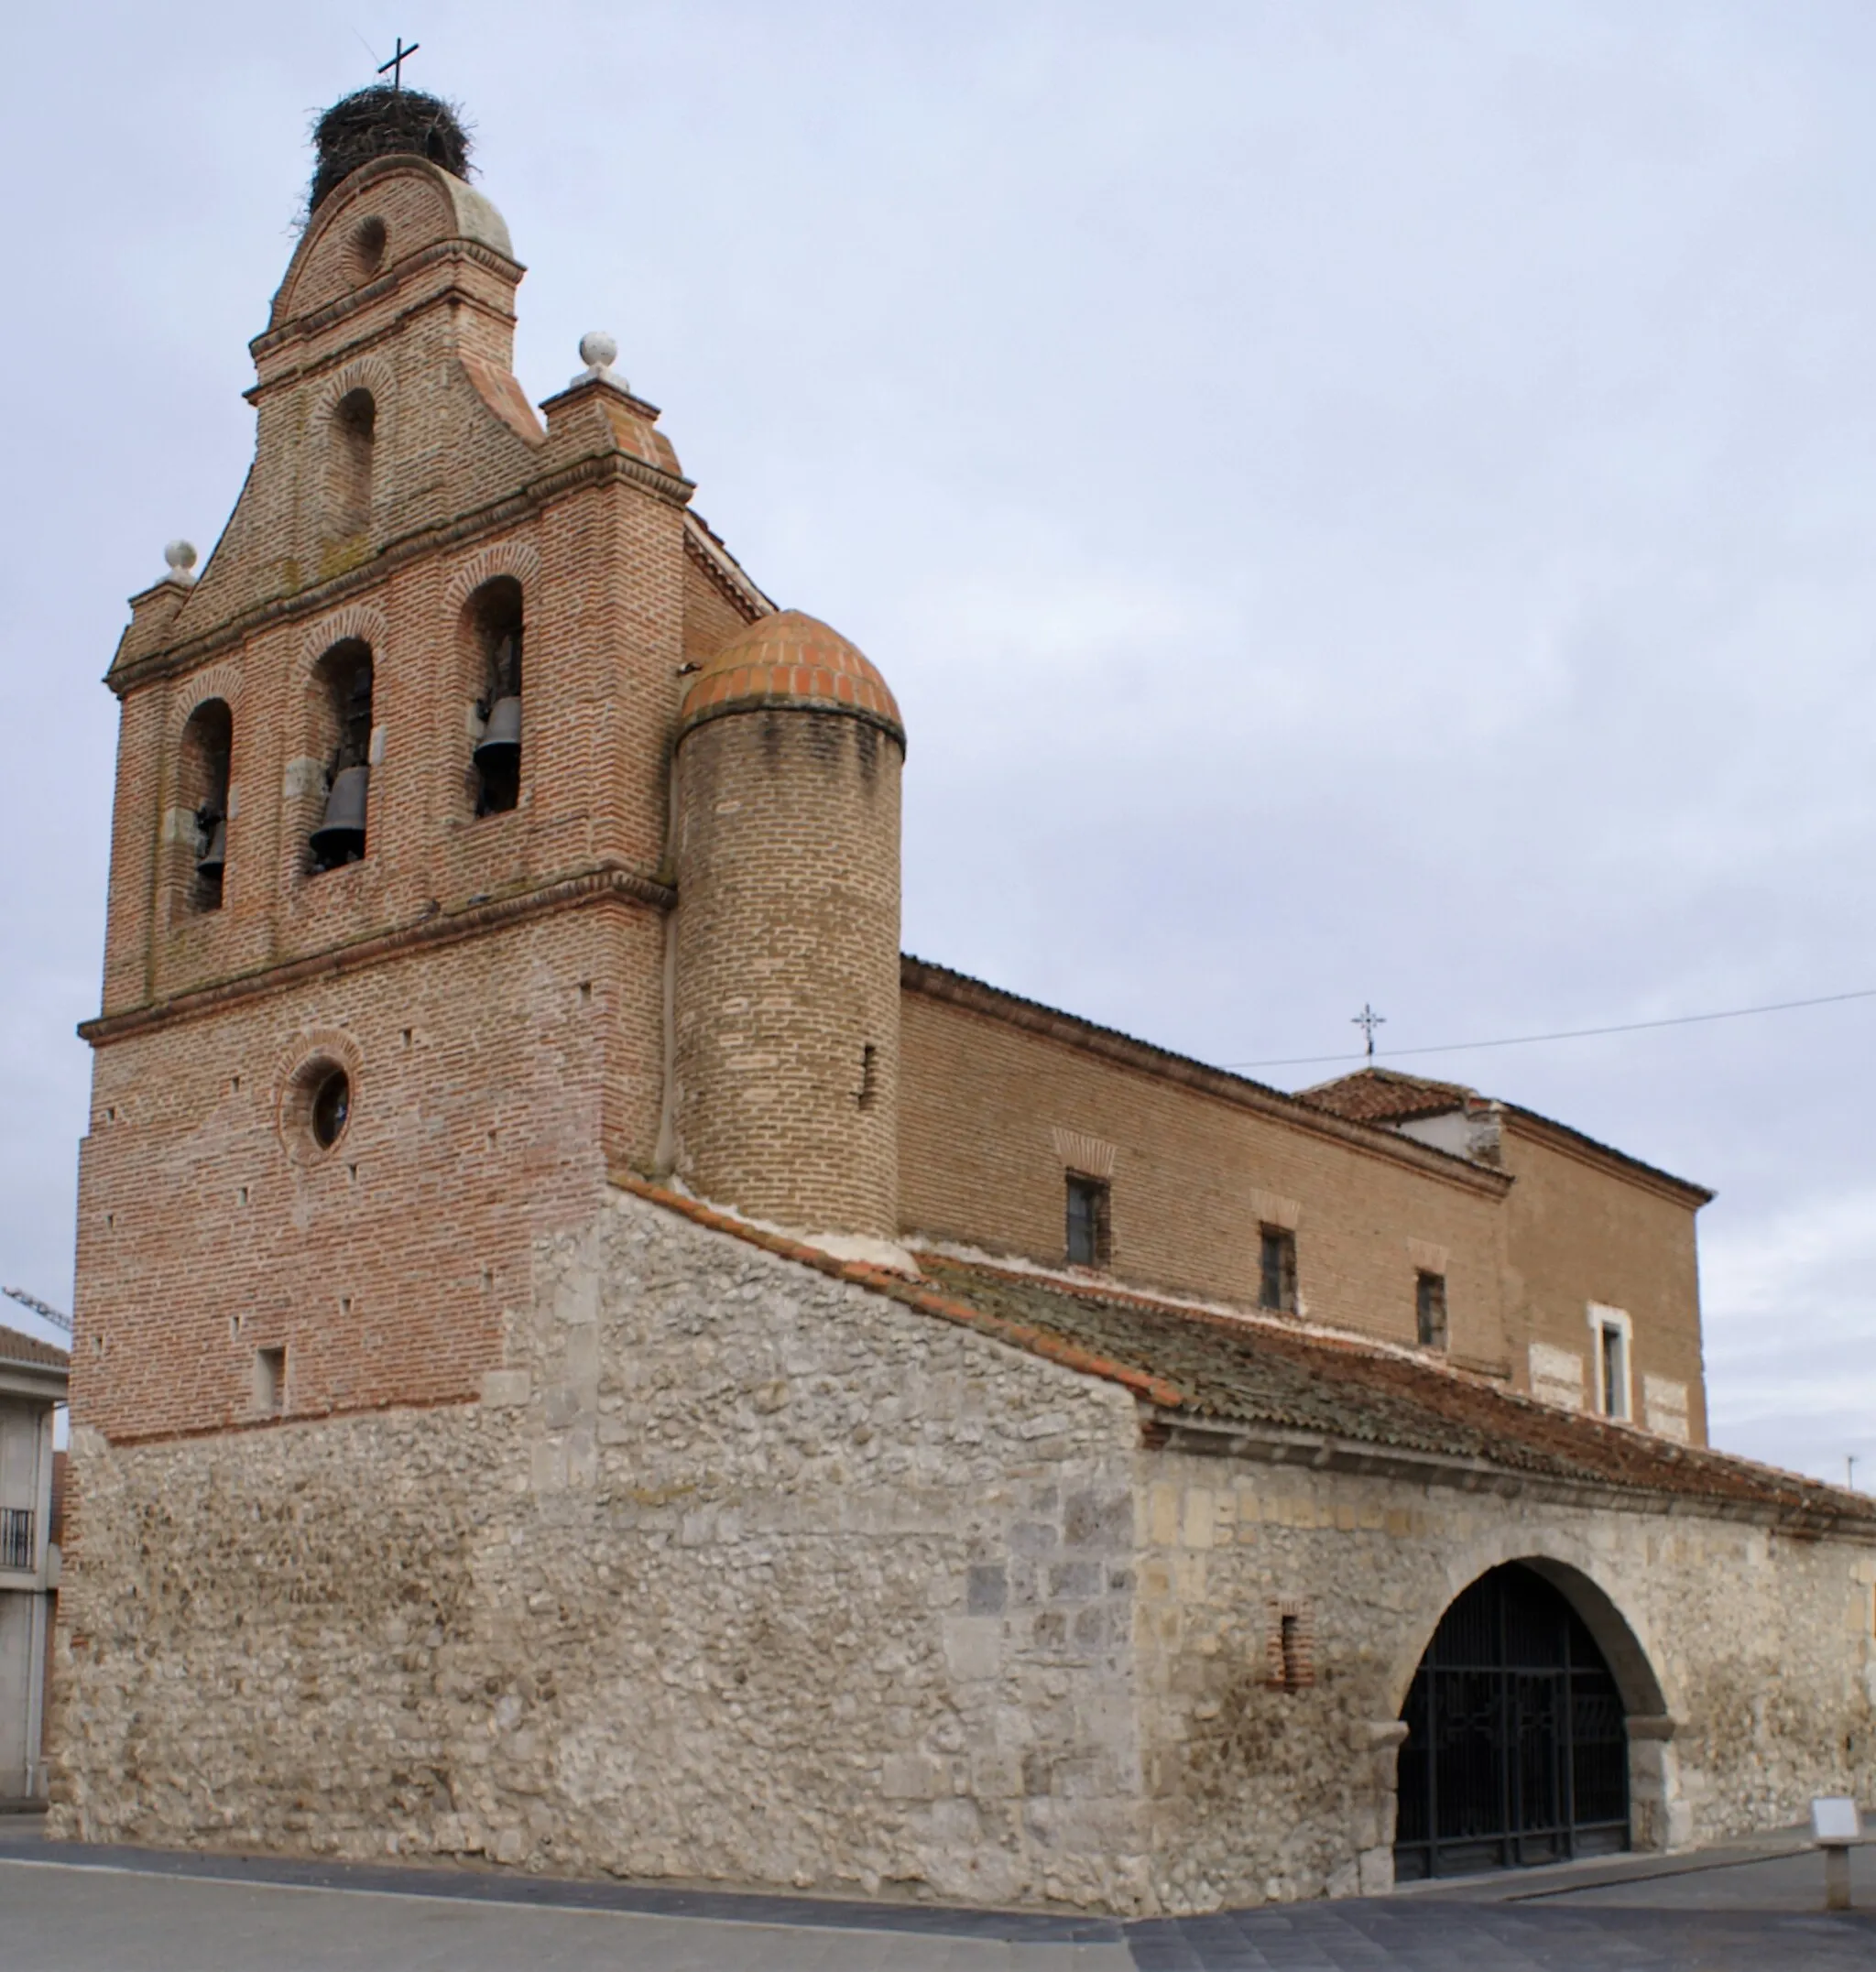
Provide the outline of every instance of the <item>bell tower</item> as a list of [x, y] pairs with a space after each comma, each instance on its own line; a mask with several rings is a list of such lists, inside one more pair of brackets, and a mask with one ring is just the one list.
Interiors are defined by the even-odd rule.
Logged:
[[688, 509], [692, 490], [651, 407], [617, 375], [608, 338], [588, 337], [579, 375], [535, 410], [510, 367], [518, 265], [499, 212], [469, 180], [468, 144], [445, 104], [405, 89], [353, 95], [324, 116], [306, 224], [253, 353], [256, 447], [245, 485], [206, 565], [178, 542], [163, 578], [138, 595], [107, 681], [122, 707], [102, 1011], [82, 1030], [94, 1049], [93, 1108], [81, 1159], [75, 1423], [115, 1436], [148, 1436], [474, 1396], [500, 1359], [505, 1315], [528, 1302], [540, 1244], [591, 1221], [610, 1168], [652, 1164], [666, 1112], [670, 768], [684, 679], [772, 607]]

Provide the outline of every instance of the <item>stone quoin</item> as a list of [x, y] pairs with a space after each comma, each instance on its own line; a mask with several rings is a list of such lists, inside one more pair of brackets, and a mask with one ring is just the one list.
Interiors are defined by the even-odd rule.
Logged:
[[106, 946], [81, 1179], [66, 1542], [49, 1733], [56, 1826], [82, 1839], [344, 1856], [474, 1856], [507, 1868], [1152, 1912], [1388, 1888], [1395, 1877], [1727, 1835], [1795, 1820], [1810, 1794], [1868, 1792], [1876, 1765], [1876, 1503], [1707, 1448], [1694, 1229], [1704, 1190], [1511, 1104], [1377, 1068], [1291, 1096], [900, 953], [900, 795], [908, 734], [882, 670], [824, 623], [774, 605], [701, 518], [658, 410], [618, 375], [607, 335], [538, 412], [512, 372], [515, 250], [443, 104], [389, 89], [348, 101], [255, 357], [255, 463], [220, 542], [138, 594], [107, 681], [122, 707]]

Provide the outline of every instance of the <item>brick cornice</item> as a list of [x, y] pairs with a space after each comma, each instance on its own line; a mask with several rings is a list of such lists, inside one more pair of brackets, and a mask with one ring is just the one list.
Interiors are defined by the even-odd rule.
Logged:
[[365, 354], [394, 343], [412, 321], [441, 307], [461, 308], [481, 315], [511, 333], [516, 324], [514, 315], [464, 289], [439, 289], [414, 299], [408, 307], [354, 339], [327, 348], [265, 376], [243, 392], [244, 400], [253, 404], [339, 368]]
[[1504, 1197], [1515, 1181], [1510, 1176], [1377, 1127], [1341, 1118], [1274, 1089], [906, 954], [901, 959], [901, 989], [964, 1008], [1163, 1081], [1176, 1082], [1232, 1106], [1257, 1113], [1285, 1126], [1330, 1139], [1389, 1161], [1412, 1165], [1436, 1178], [1492, 1197]]
[[[257, 367], [265, 358], [299, 341], [307, 341], [419, 278], [431, 267], [450, 262], [472, 262], [516, 287], [526, 269], [481, 242], [456, 237], [438, 241], [402, 260], [376, 279], [337, 299], [308, 315], [294, 318], [251, 339], [249, 350]], [[413, 305], [421, 309], [442, 295], [427, 295]], [[271, 387], [275, 379], [268, 377], [247, 394]], [[514, 318], [510, 311], [503, 317], [512, 325]]]
[[104, 681], [119, 697], [142, 685], [191, 670], [209, 657], [239, 645], [261, 630], [323, 615], [351, 597], [372, 589], [413, 562], [497, 532], [538, 515], [555, 501], [584, 490], [617, 484], [630, 485], [674, 508], [686, 507], [694, 486], [623, 452], [587, 456], [541, 475], [504, 498], [447, 523], [418, 530], [393, 542], [369, 561], [318, 584], [253, 605], [190, 639], [112, 668]]
[[441, 912], [339, 946], [79, 1024], [78, 1034], [94, 1047], [103, 1047], [158, 1029], [222, 1012], [311, 980], [340, 976], [521, 923], [597, 904], [626, 903], [668, 911], [676, 902], [672, 888], [625, 866], [609, 864], [571, 874], [529, 891], [446, 913]]
[[1511, 1132], [1540, 1143], [1555, 1153], [1629, 1182], [1689, 1211], [1697, 1211], [1717, 1195], [1711, 1189], [1678, 1177], [1588, 1137], [1568, 1126], [1508, 1103], [1496, 1106], [1510, 1124]]

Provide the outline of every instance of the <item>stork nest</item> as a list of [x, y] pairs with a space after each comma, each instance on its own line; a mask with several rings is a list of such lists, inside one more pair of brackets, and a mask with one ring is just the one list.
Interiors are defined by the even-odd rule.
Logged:
[[456, 177], [467, 177], [471, 142], [456, 106], [423, 93], [376, 83], [347, 95], [323, 113], [312, 130], [318, 160], [309, 196], [309, 215], [352, 172], [377, 158], [397, 155], [423, 157]]

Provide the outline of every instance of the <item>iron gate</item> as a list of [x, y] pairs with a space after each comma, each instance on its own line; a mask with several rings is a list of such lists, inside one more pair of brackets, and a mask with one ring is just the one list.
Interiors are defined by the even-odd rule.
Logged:
[[1416, 1673], [1402, 1716], [1410, 1729], [1399, 1755], [1395, 1873], [1399, 1880], [1537, 1864], [1626, 1849], [1629, 1840], [1628, 1753], [1624, 1709], [1612, 1674], [1583, 1621], [1558, 1590], [1530, 1568], [1512, 1563], [1492, 1571], [1467, 1588], [1448, 1608]]

